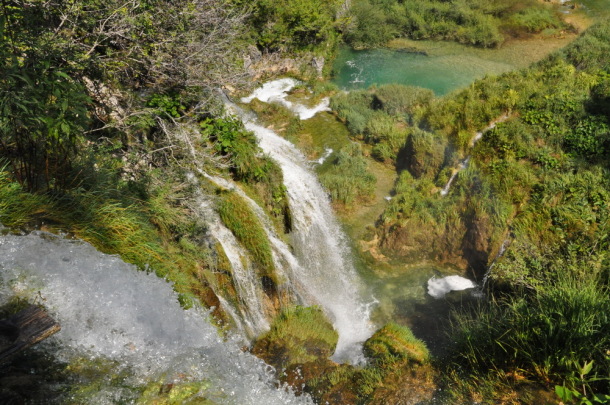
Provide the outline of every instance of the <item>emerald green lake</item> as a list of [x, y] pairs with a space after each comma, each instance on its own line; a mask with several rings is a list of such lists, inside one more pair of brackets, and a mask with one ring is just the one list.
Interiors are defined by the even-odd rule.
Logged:
[[[372, 85], [379, 85], [393, 83], [423, 87], [431, 89], [440, 96], [466, 86], [486, 75], [497, 75], [513, 70], [523, 68], [541, 59], [549, 53], [566, 45], [577, 37], [575, 33], [554, 32], [529, 39], [507, 42], [497, 49], [481, 49], [444, 41], [415, 41], [402, 39], [391, 41], [386, 49], [355, 50], [345, 46], [341, 48], [333, 66], [333, 76], [332, 81], [344, 90], [367, 88]], [[593, 22], [602, 18], [607, 18], [610, 13], [610, 0], [585, 0], [576, 2], [576, 9], [572, 9], [572, 2], [557, 6], [559, 11], [566, 14], [566, 20], [588, 21]]]
[[458, 46], [455, 52], [444, 52], [437, 54], [386, 49], [375, 49], [358, 51], [344, 46], [335, 61], [333, 82], [338, 85], [341, 89], [350, 90], [389, 83], [396, 83], [423, 87], [431, 89], [438, 95], [443, 95], [453, 90], [466, 86], [489, 73], [497, 74], [509, 71], [515, 68], [513, 65], [481, 58], [461, 52]]

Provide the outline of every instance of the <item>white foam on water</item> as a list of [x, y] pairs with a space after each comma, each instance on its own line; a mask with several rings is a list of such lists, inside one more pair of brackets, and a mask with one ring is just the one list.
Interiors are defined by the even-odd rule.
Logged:
[[[183, 310], [170, 284], [152, 274], [148, 274], [114, 256], [103, 254], [84, 242], [63, 239], [43, 232], [34, 232], [27, 236], [0, 235], [0, 295], [4, 302], [15, 295], [42, 302], [61, 325], [61, 331], [38, 346], [50, 350], [59, 360], [68, 362], [77, 357], [104, 358], [118, 362], [123, 369], [129, 371], [127, 385], [141, 385], [161, 378], [182, 381], [207, 381], [211, 385], [201, 395], [220, 404], [279, 404], [313, 404], [308, 396], [296, 397], [290, 392], [275, 387], [276, 382], [273, 370], [256, 357], [241, 351], [237, 343], [222, 340], [214, 326], [209, 323], [206, 311], [198, 308]], [[117, 391], [116, 386], [104, 389]], [[95, 403], [114, 403], [102, 400]]]
[[240, 102], [249, 103], [256, 98], [263, 102], [269, 103], [276, 102], [286, 107], [298, 116], [302, 120], [306, 120], [311, 118], [320, 112], [326, 111], [330, 111], [330, 99], [327, 97], [323, 98], [320, 103], [313, 107], [308, 107], [302, 104], [293, 102], [286, 100], [289, 91], [301, 83], [297, 80], [288, 78], [282, 78], [263, 84], [263, 86], [255, 90], [250, 96], [242, 98]]
[[427, 287], [428, 294], [433, 297], [439, 299], [444, 297], [448, 293], [452, 291], [459, 291], [476, 287], [476, 285], [473, 281], [463, 277], [455, 275], [444, 277], [441, 278], [433, 277], [428, 280]]
[[241, 98], [241, 103], [249, 103], [256, 98], [261, 101], [266, 103], [271, 102], [279, 98], [280, 99], [284, 98], [290, 90], [300, 83], [298, 81], [291, 78], [284, 78], [264, 83], [261, 87], [257, 89], [248, 97]]

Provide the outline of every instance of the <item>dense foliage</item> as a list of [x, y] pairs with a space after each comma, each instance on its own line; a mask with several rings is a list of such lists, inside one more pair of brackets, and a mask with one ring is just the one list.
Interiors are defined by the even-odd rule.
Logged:
[[[202, 0], [55, 1], [7, 0], [0, 5], [0, 223], [13, 228], [63, 230], [172, 281], [186, 307], [195, 299], [215, 309], [214, 316], [227, 325], [216, 293], [239, 302], [227, 258], [199, 218], [195, 198], [202, 189], [212, 196], [221, 219], [247, 249], [260, 275], [274, 283], [272, 251], [259, 220], [240, 193], [223, 191], [198, 174], [205, 171], [231, 178], [268, 211], [279, 231], [290, 232], [290, 215], [279, 169], [256, 145], [256, 139], [237, 121], [223, 116], [216, 88], [227, 86], [245, 87], [242, 54], [249, 44], [264, 52], [331, 52], [340, 32], [355, 46], [373, 46], [397, 37], [448, 39], [480, 46], [497, 46], [508, 36], [567, 29], [551, 8], [533, 1], [355, 0], [350, 18], [343, 6], [350, 2], [311, 0], [278, 1]], [[406, 259], [434, 260], [471, 268], [481, 277], [491, 264], [489, 301], [471, 313], [455, 315], [448, 378], [462, 400], [475, 402], [472, 387], [479, 381], [499, 381], [517, 391], [523, 383], [556, 388], [562, 397], [600, 399], [610, 391], [609, 249], [610, 181], [610, 22], [595, 26], [571, 46], [526, 70], [480, 81], [440, 100], [424, 89], [391, 85], [334, 96], [331, 104], [356, 141], [329, 159], [321, 179], [336, 200], [349, 204], [371, 195], [374, 181], [367, 170], [363, 150], [380, 161], [395, 165], [399, 172], [393, 196], [379, 222], [378, 235], [383, 252]], [[266, 358], [286, 371], [285, 379], [296, 378], [305, 362], [311, 365], [307, 381], [292, 381], [321, 402], [355, 403], [401, 401], [387, 391], [399, 392], [416, 377], [425, 382], [429, 369], [427, 348], [405, 327], [390, 323], [364, 343], [368, 366], [337, 365], [327, 359], [336, 344], [336, 334], [318, 309], [298, 308], [282, 312], [260, 344], [273, 353]], [[283, 129], [288, 136], [302, 124], [294, 119]]]
[[362, 150], [358, 144], [351, 144], [332, 155], [327, 163], [325, 168], [320, 176], [320, 182], [329, 190], [332, 200], [349, 206], [358, 200], [365, 200], [370, 197], [373, 193], [376, 181], [375, 177], [368, 171], [367, 163], [362, 154]]
[[454, 40], [461, 43], [485, 47], [494, 47], [499, 45], [508, 37], [521, 36], [532, 33], [539, 33], [545, 30], [567, 29], [567, 25], [563, 23], [558, 13], [549, 6], [533, 0], [503, 0], [499, 1], [479, 0], [470, 1], [460, 0], [445, 1], [441, 0], [355, 0], [352, 11], [354, 20], [347, 30], [345, 36], [346, 41], [355, 47], [366, 47], [383, 45], [391, 39], [398, 37], [406, 37], [414, 39], [437, 39]]
[[[221, 322], [226, 321], [214, 292], [221, 292], [231, 300], [236, 293], [223, 251], [212, 243], [192, 201], [197, 193], [194, 180], [185, 178], [186, 171], [208, 170], [221, 173], [245, 184], [251, 194], [268, 210], [282, 231], [291, 226], [279, 167], [261, 154], [254, 137], [237, 120], [216, 118], [222, 113], [217, 89], [224, 85], [244, 86], [245, 80], [241, 53], [246, 46], [246, 11], [223, 0], [196, 0], [181, 2], [157, 0], [57, 2], [53, 1], [17, 0], [0, 4], [0, 107], [0, 195], [0, 224], [27, 228], [46, 224], [47, 229], [68, 231], [106, 252], [119, 254], [126, 260], [172, 280], [188, 306], [194, 297], [208, 306], [216, 306], [215, 315]], [[269, 268], [269, 251], [251, 248], [258, 260], [262, 250], [261, 268]], [[222, 201], [242, 206], [246, 203], [233, 196]], [[202, 187], [215, 188], [203, 181]]]
[[257, 0], [253, 2], [242, 2], [249, 4], [252, 8], [251, 23], [254, 28], [253, 32], [257, 45], [264, 49], [270, 50], [313, 49], [318, 45], [334, 41], [338, 38], [337, 29], [339, 23], [336, 19], [339, 8], [345, 1], [341, 0]]

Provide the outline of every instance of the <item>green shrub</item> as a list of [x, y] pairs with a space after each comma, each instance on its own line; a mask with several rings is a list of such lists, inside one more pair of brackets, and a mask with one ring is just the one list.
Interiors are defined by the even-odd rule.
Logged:
[[[251, 17], [252, 34], [260, 47], [273, 51], [278, 50], [293, 50], [310, 49], [315, 46], [332, 40], [336, 35], [335, 28], [335, 18], [340, 3], [336, 0], [329, 1], [315, 0], [300, 0], [296, 1], [280, 0], [257, 0], [253, 2], [245, 2], [246, 6], [252, 6], [253, 10]], [[235, 3], [244, 3], [242, 0], [234, 0]]]
[[513, 29], [523, 30], [532, 33], [537, 33], [550, 28], [561, 28], [566, 25], [562, 22], [552, 10], [545, 8], [538, 8], [528, 7], [510, 17], [509, 24]]
[[405, 116], [410, 119], [416, 109], [423, 108], [427, 106], [434, 96], [433, 90], [410, 86], [406, 86], [398, 84], [387, 84], [376, 88], [374, 96], [376, 101], [381, 105], [381, 109], [392, 116]]
[[452, 40], [466, 44], [484, 47], [496, 47], [504, 41], [506, 35], [519, 35], [521, 31], [538, 32], [548, 28], [559, 28], [565, 26], [558, 14], [551, 11], [545, 5], [525, 0], [475, 1], [453, 0], [358, 0], [351, 9], [356, 22], [347, 27], [345, 38], [350, 45], [361, 48], [382, 45], [394, 37], [408, 37], [414, 39], [437, 39]]
[[429, 132], [424, 131], [414, 127], [410, 132], [402, 154], [404, 160], [398, 162], [399, 166], [407, 168], [410, 172], [416, 178], [424, 176], [435, 177], [444, 161], [445, 157], [446, 140]]
[[146, 105], [147, 107], [151, 107], [156, 109], [157, 114], [162, 115], [167, 115], [173, 118], [178, 118], [184, 114], [186, 108], [181, 102], [178, 95], [158, 94], [155, 93], [147, 100]]
[[244, 128], [243, 123], [236, 118], [217, 118], [213, 119], [206, 119], [200, 122], [201, 133], [205, 141], [209, 140], [213, 142], [215, 149], [229, 160], [231, 164], [231, 169], [237, 180], [254, 181], [261, 181], [265, 179], [272, 168], [271, 162], [263, 157], [254, 134]]
[[376, 4], [372, 4], [367, 0], [360, 0], [353, 5], [351, 12], [355, 18], [355, 22], [345, 34], [345, 40], [353, 46], [357, 48], [363, 48], [383, 45], [396, 36], [398, 32], [394, 26], [386, 23], [386, 13]]
[[348, 205], [352, 204], [358, 200], [367, 199], [373, 194], [375, 186], [376, 180], [375, 176], [369, 172], [366, 161], [362, 154], [362, 150], [358, 144], [353, 143], [348, 146], [335, 153], [327, 162], [320, 177], [320, 181], [330, 193], [332, 200]]

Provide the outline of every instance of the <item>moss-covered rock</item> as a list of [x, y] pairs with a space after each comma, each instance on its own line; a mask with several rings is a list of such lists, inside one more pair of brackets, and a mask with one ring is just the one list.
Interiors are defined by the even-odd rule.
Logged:
[[218, 206], [218, 212], [223, 222], [251, 254], [253, 259], [256, 263], [261, 276], [266, 276], [277, 282], [274, 270], [274, 265], [271, 251], [271, 247], [261, 223], [247, 203], [236, 192], [230, 191], [222, 194], [222, 198]]
[[389, 366], [412, 364], [425, 364], [429, 359], [429, 353], [425, 343], [416, 338], [408, 327], [399, 325], [394, 323], [389, 323], [379, 330], [365, 342], [363, 349], [366, 356], [371, 361], [373, 365], [385, 368]]
[[326, 359], [331, 356], [335, 349], [339, 336], [321, 310], [316, 307], [304, 307], [296, 306], [296, 307], [285, 310], [274, 320], [270, 330], [258, 339], [254, 345], [252, 351], [256, 356], [260, 357], [279, 371], [283, 372], [292, 365], [308, 363]]

